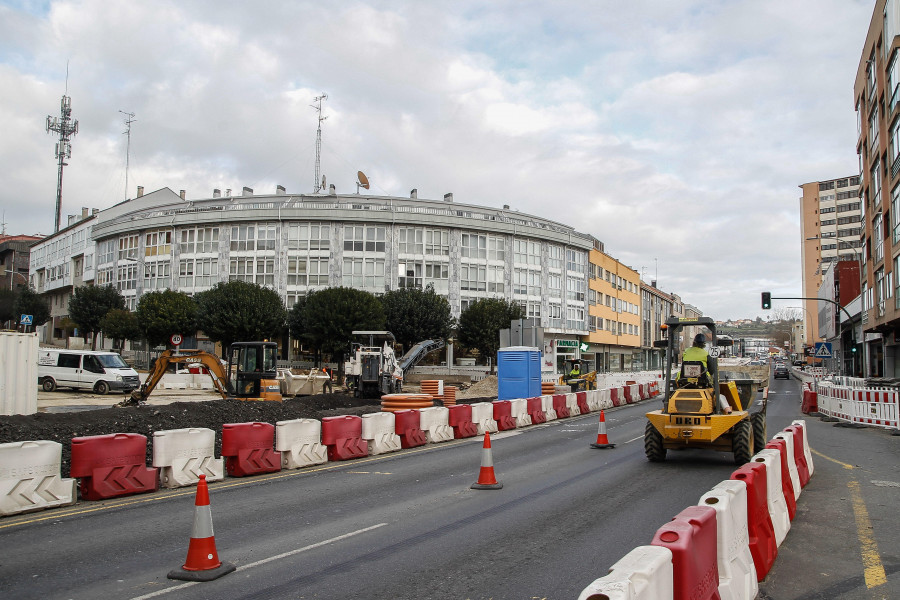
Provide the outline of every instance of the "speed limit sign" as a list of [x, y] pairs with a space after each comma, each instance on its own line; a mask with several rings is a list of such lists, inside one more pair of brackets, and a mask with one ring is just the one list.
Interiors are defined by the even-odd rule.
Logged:
[[182, 336], [179, 334], [173, 334], [170, 339], [170, 341], [172, 345], [177, 347], [178, 346], [182, 343]]

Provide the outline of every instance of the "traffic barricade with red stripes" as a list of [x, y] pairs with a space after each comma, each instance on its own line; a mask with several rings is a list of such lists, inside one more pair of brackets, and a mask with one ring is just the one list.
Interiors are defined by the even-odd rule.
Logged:
[[779, 451], [764, 449], [757, 453], [751, 460], [757, 463], [764, 463], [767, 471], [767, 506], [774, 527], [776, 544], [781, 545], [791, 527], [789, 515], [783, 489], [783, 483], [781, 475], [781, 460]]
[[851, 397], [853, 398], [854, 410], [853, 418], [854, 422], [875, 426], [896, 429], [898, 428], [898, 390], [876, 389], [868, 389], [851, 389]]
[[549, 421], [555, 420], [559, 418], [554, 407], [554, 395], [542, 395], [541, 398], [542, 408], [545, 414], [546, 420]]
[[809, 445], [808, 432], [805, 422], [802, 420], [793, 420], [791, 427], [798, 427], [802, 433], [802, 446], [803, 450], [809, 477], [811, 477], [814, 473], [814, 466]]
[[522, 427], [532, 425], [532, 420], [527, 408], [527, 399], [523, 398], [509, 400], [510, 404], [510, 412], [511, 416], [515, 422], [516, 427]]
[[587, 414], [591, 412], [591, 410], [589, 407], [587, 399], [587, 391], [580, 391], [576, 393], [576, 402], [579, 408], [580, 414]]
[[752, 556], [749, 546], [749, 532], [747, 516], [747, 486], [742, 480], [726, 480], [719, 483], [701, 497], [699, 504], [712, 507], [716, 512], [718, 569], [719, 579], [718, 591], [723, 599], [754, 599], [758, 593], [758, 584]]
[[565, 394], [557, 394], [552, 397], [553, 408], [557, 415], [557, 418], [561, 419], [564, 418], [568, 418], [570, 415], [569, 411], [567, 407], [566, 396]]
[[581, 414], [581, 411], [577, 401], [577, 393], [565, 393], [566, 401], [566, 406], [568, 410], [570, 416], [576, 416]]
[[802, 395], [801, 412], [804, 414], [809, 414], [813, 412], [818, 412], [817, 393], [814, 391], [806, 389], [808, 390], [803, 390]]
[[238, 423], [224, 424], [222, 428], [222, 455], [225, 459], [226, 470], [229, 475], [235, 477], [240, 477], [281, 471], [281, 456], [274, 451], [275, 426], [269, 423], [257, 422]]
[[497, 426], [500, 431], [515, 429], [516, 427], [516, 423], [511, 414], [511, 404], [509, 400], [498, 400], [493, 402], [493, 419], [497, 422]]
[[473, 420], [471, 405], [465, 404], [462, 404], [449, 407], [448, 423], [453, 431], [454, 439], [462, 439], [472, 437], [478, 434], [478, 429]]
[[792, 432], [786, 431], [782, 431], [773, 436], [772, 441], [781, 440], [785, 443], [787, 449], [786, 456], [787, 472], [790, 479], [795, 500], [799, 499], [802, 485], [800, 481], [798, 468], [796, 462], [796, 455], [794, 447], [794, 436]]
[[472, 419], [476, 426], [478, 435], [483, 435], [486, 433], [494, 433], [498, 432], [498, 425], [493, 415], [493, 404], [488, 402], [479, 402], [471, 405], [472, 411]]
[[401, 450], [401, 441], [395, 430], [395, 417], [392, 411], [377, 412], [362, 415], [362, 438], [367, 444], [369, 455], [376, 455]]
[[673, 567], [672, 552], [667, 547], [652, 546], [640, 546], [632, 550], [613, 565], [606, 576], [597, 579], [587, 586], [579, 595], [578, 600], [614, 599], [619, 600], [668, 600], [673, 598]]
[[810, 478], [810, 472], [808, 467], [804, 450], [804, 429], [797, 425], [792, 425], [785, 428], [784, 433], [793, 435], [793, 440], [794, 460], [796, 467], [801, 489], [806, 486]]
[[[399, 436], [401, 448], [410, 448], [425, 445], [427, 441], [424, 431], [420, 428], [420, 414], [418, 410], [412, 409], [394, 411], [395, 423], [395, 432]], [[461, 409], [469, 408], [467, 405], [458, 405], [449, 408], [451, 422], [453, 419], [453, 415], [459, 413]], [[471, 414], [470, 408], [468, 413]]]
[[327, 448], [321, 442], [321, 422], [316, 419], [296, 419], [292, 420], [278, 421], [275, 428], [275, 450], [281, 454], [282, 469], [293, 469], [320, 464], [327, 462]]
[[751, 462], [744, 465], [732, 473], [731, 479], [745, 482], [747, 489], [747, 514], [749, 537], [749, 545], [758, 581], [762, 581], [770, 570], [778, 554], [778, 546], [776, 542], [774, 528], [768, 509], [768, 490], [766, 465], [762, 463]]
[[160, 484], [168, 489], [198, 484], [200, 474], [204, 475], [207, 482], [224, 479], [224, 459], [215, 457], [215, 432], [208, 428], [182, 428], [180, 429], [154, 431], [152, 440], [152, 465], [159, 468]]
[[454, 433], [449, 424], [449, 409], [441, 406], [435, 406], [419, 409], [420, 415], [420, 427], [425, 432], [426, 440], [430, 443], [438, 443], [448, 441], [454, 439]]
[[147, 437], [139, 434], [131, 433], [117, 433], [105, 435], [72, 438], [70, 475], [79, 478], [81, 497], [87, 500], [96, 500], [156, 491], [159, 486], [157, 468], [146, 467]]
[[716, 511], [708, 506], [692, 506], [683, 510], [668, 523], [658, 529], [651, 544], [668, 548], [672, 553], [674, 598], [688, 600], [720, 600], [718, 589], [719, 582], [718, 571]]
[[539, 424], [547, 422], [546, 415], [543, 409], [542, 397], [533, 397], [526, 399], [526, 408], [527, 412], [531, 418], [532, 424]]
[[787, 510], [789, 520], [793, 521], [796, 514], [796, 498], [788, 466], [789, 462], [787, 445], [784, 439], [773, 438], [766, 445], [766, 449], [772, 450], [778, 452], [779, 456], [779, 465], [781, 480], [781, 490]]
[[322, 442], [327, 448], [328, 457], [329, 461], [339, 461], [368, 456], [367, 444], [362, 438], [362, 417], [350, 415], [322, 417]]

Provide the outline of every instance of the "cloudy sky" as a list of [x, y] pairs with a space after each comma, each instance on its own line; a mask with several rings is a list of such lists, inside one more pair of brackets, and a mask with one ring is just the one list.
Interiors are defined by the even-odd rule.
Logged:
[[[858, 171], [853, 84], [874, 0], [451, 0], [237, 2], [223, 1], [0, 0], [0, 207], [7, 234], [48, 234], [53, 232], [57, 177], [54, 136], [44, 132], [47, 115], [59, 116], [60, 96], [68, 93], [79, 129], [64, 177], [63, 218], [86, 207], [104, 209], [135, 195], [136, 188], [186, 190], [188, 198], [207, 198], [215, 188], [271, 193], [279, 183], [291, 194], [313, 191], [317, 121], [312, 98], [325, 93], [321, 170], [341, 193], [355, 192], [356, 171], [367, 173], [374, 194], [406, 196], [416, 187], [420, 198], [438, 199], [452, 191], [457, 202], [515, 209], [566, 223], [603, 241], [607, 252], [716, 319], [762, 316], [760, 290], [779, 296], [800, 296], [799, 187], [802, 183], [852, 175]], [[134, 114], [126, 191], [126, 129], [123, 112]]]

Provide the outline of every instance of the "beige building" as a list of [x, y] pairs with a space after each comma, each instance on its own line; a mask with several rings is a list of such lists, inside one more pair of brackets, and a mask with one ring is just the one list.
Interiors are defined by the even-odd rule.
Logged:
[[589, 334], [582, 338], [587, 347], [582, 353], [582, 357], [593, 362], [598, 371], [628, 371], [640, 368], [640, 277], [638, 272], [605, 253], [599, 243], [595, 243], [594, 249], [589, 252]]
[[823, 309], [815, 299], [829, 265], [840, 260], [856, 260], [860, 259], [862, 216], [860, 196], [860, 179], [858, 175], [835, 179], [806, 183], [799, 186], [803, 192], [800, 198], [801, 229], [802, 297], [814, 300], [802, 300], [805, 338], [803, 342], [806, 346], [811, 346], [817, 341], [821, 341], [818, 329], [818, 315]]

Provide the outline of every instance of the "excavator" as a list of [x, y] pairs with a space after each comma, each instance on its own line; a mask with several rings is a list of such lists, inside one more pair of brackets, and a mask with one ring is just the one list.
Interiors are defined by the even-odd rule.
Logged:
[[139, 406], [145, 402], [165, 374], [170, 364], [194, 364], [199, 363], [207, 369], [215, 387], [224, 399], [237, 399], [251, 401], [282, 401], [279, 383], [276, 379], [277, 353], [277, 344], [273, 342], [237, 342], [230, 345], [227, 366], [214, 354], [198, 349], [166, 350], [158, 358], [142, 386], [122, 402], [119, 406]]

